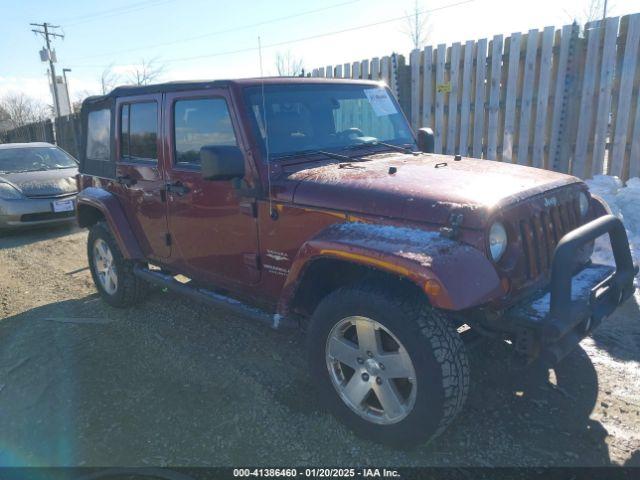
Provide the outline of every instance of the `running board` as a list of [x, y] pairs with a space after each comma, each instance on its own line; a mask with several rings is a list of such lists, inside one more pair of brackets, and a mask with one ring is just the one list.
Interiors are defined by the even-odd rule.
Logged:
[[194, 287], [186, 283], [182, 283], [176, 280], [173, 276], [154, 270], [150, 270], [136, 264], [133, 271], [136, 276], [148, 282], [165, 288], [198, 301], [214, 306], [223, 308], [230, 312], [251, 318], [265, 324], [274, 329], [297, 328], [299, 325], [295, 320], [283, 317], [278, 314], [270, 314], [260, 309], [245, 304], [233, 298], [216, 293], [212, 291], [201, 288]]

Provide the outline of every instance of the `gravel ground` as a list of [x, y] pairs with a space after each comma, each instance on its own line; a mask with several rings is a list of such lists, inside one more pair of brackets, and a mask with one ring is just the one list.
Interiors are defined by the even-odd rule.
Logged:
[[112, 309], [97, 297], [86, 264], [86, 231], [64, 228], [46, 232], [36, 231], [9, 234], [0, 241], [0, 465], [171, 466], [258, 465], [380, 465], [551, 466], [640, 465], [640, 313], [637, 296], [606, 322], [556, 369], [549, 371], [536, 364], [523, 370], [511, 366], [503, 344], [484, 344], [472, 353], [472, 393], [460, 418], [437, 441], [408, 450], [393, 450], [357, 438], [321, 409], [306, 371], [302, 334], [275, 332], [244, 318], [199, 305], [168, 293], [156, 292], [143, 305], [127, 310]]

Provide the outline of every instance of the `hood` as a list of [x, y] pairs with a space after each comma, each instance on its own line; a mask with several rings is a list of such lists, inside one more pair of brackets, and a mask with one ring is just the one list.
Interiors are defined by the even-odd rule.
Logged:
[[74, 193], [78, 190], [75, 178], [77, 172], [77, 168], [70, 168], [40, 171], [13, 173], [0, 173], [0, 182], [8, 182], [15, 186], [27, 197], [55, 197]]
[[341, 168], [337, 163], [296, 166], [297, 170], [289, 173], [288, 178], [297, 182], [293, 199], [296, 204], [364, 214], [402, 218], [407, 220], [437, 224], [447, 224], [453, 212], [463, 214], [462, 226], [473, 228], [482, 228], [494, 211], [557, 188], [580, 183], [576, 177], [545, 170], [500, 162], [467, 158], [457, 161], [451, 156], [425, 154], [417, 156], [393, 153], [368, 157], [369, 161], [348, 163]]

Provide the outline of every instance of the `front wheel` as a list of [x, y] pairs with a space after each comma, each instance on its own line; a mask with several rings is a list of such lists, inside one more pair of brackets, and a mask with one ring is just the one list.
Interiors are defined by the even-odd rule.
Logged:
[[321, 399], [326, 407], [359, 435], [377, 442], [401, 446], [424, 442], [440, 434], [462, 408], [469, 386], [469, 367], [463, 343], [455, 328], [444, 315], [429, 306], [420, 296], [379, 284], [363, 284], [339, 289], [325, 298], [315, 310], [308, 333], [308, 348], [311, 373], [319, 388]]
[[148, 289], [148, 284], [133, 274], [134, 263], [123, 257], [109, 228], [104, 222], [97, 222], [89, 231], [87, 250], [90, 270], [97, 289], [104, 300], [111, 305], [117, 307], [126, 307], [138, 303], [146, 296]]

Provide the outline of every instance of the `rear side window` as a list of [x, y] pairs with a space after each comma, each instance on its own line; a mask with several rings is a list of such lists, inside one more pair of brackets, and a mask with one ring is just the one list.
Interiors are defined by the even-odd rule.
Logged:
[[206, 145], [223, 146], [237, 146], [237, 140], [231, 122], [229, 111], [225, 100], [221, 98], [177, 100], [174, 109], [174, 125], [175, 163], [185, 165], [200, 165], [200, 159], [199, 152], [201, 147]]
[[103, 109], [89, 112], [87, 122], [87, 130], [86, 159], [95, 161], [110, 161], [110, 142], [111, 118], [110, 109]]
[[156, 102], [140, 103], [126, 104], [122, 106], [121, 115], [121, 159], [126, 161], [149, 160], [157, 160], [157, 139], [158, 117], [158, 110]]

